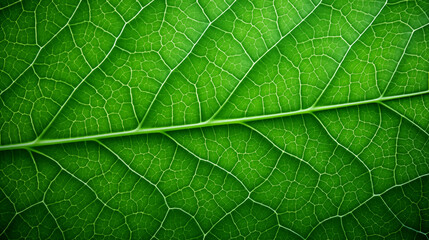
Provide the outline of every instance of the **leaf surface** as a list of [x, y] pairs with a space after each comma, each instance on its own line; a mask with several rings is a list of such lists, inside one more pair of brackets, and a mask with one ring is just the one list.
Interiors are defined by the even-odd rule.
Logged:
[[288, 0], [266, 1], [232, 0], [171, 0], [11, 1], [0, 3], [0, 232], [1, 238], [82, 239], [96, 238], [145, 239], [236, 239], [249, 238], [272, 239], [341, 239], [350, 238], [424, 239], [429, 237], [429, 7], [427, 1], [337, 0]]

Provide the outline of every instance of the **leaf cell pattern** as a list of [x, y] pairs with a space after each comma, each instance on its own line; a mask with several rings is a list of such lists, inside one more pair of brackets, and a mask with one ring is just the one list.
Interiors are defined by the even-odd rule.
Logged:
[[97, 238], [146, 239], [429, 239], [429, 3], [424, 0], [197, 0], [7, 0], [0, 4], [0, 237], [10, 239], [86, 239]]

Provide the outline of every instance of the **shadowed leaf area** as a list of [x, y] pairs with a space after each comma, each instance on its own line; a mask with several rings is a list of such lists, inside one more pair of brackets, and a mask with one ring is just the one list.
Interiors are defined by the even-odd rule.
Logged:
[[424, 0], [60, 0], [2, 0], [0, 8], [0, 239], [330, 239], [429, 239], [429, 2]]

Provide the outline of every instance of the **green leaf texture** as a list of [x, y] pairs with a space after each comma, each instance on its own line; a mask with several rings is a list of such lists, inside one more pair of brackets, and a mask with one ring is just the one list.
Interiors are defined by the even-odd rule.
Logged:
[[354, 239], [429, 239], [429, 2], [425, 0], [128, 0], [1, 0], [0, 8], [0, 238], [59, 239]]

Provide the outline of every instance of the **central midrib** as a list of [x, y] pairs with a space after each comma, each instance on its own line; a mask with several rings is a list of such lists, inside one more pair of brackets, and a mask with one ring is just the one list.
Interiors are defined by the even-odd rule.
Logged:
[[22, 149], [43, 146], [86, 141], [96, 140], [126, 136], [173, 131], [222, 125], [237, 124], [247, 122], [279, 118], [327, 110], [344, 108], [354, 106], [383, 102], [385, 101], [429, 94], [429, 90], [425, 90], [425, 91], [377, 98], [368, 100], [354, 102], [312, 107], [305, 109], [281, 113], [254, 116], [228, 119], [215, 119], [198, 123], [162, 127], [146, 128], [138, 128], [131, 130], [111, 133], [99, 134], [88, 136], [75, 137], [58, 139], [39, 139], [29, 142], [4, 145], [0, 146], [0, 150], [5, 150]]

